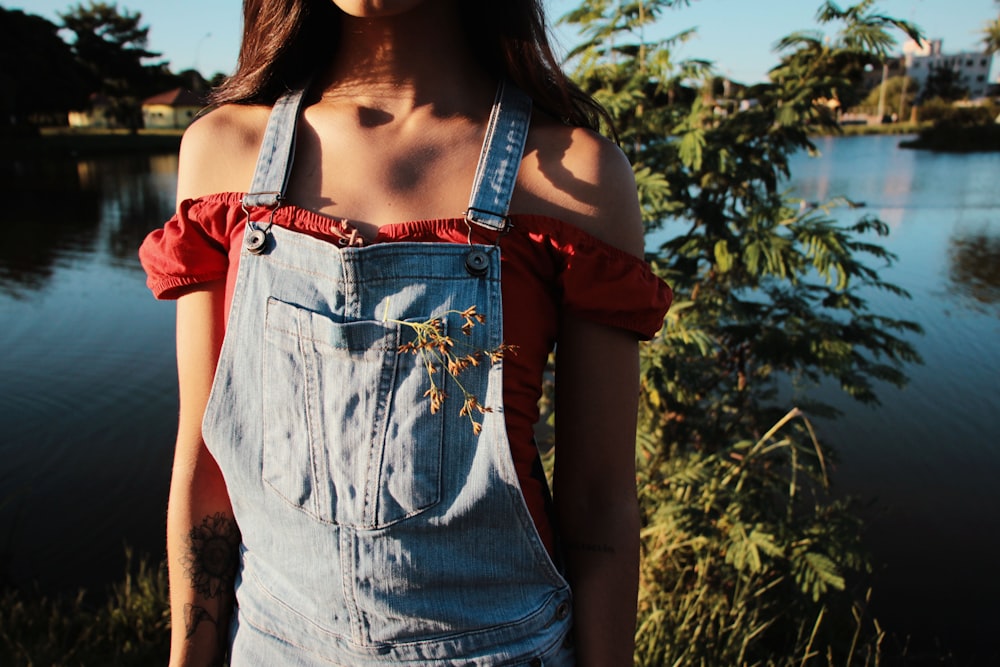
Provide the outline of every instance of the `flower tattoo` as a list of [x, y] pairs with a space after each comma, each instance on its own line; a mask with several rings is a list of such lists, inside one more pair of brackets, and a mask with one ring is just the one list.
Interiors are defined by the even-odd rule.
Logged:
[[185, 562], [185, 567], [195, 591], [207, 598], [212, 599], [232, 592], [237, 570], [239, 555], [240, 534], [234, 520], [220, 513], [205, 517], [200, 525], [193, 527], [189, 534], [189, 549]]

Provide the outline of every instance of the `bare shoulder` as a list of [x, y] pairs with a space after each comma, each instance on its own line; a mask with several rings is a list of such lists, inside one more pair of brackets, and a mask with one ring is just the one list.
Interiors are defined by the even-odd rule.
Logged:
[[624, 153], [610, 140], [588, 129], [567, 126], [543, 117], [533, 122], [519, 176], [522, 197], [514, 202], [516, 212], [521, 206], [568, 222], [597, 238], [634, 255], [641, 256], [643, 251], [643, 227], [633, 171]]
[[262, 106], [227, 105], [215, 109], [197, 120], [185, 131], [181, 144], [178, 173], [178, 201], [220, 192], [243, 192], [249, 187], [270, 109]]

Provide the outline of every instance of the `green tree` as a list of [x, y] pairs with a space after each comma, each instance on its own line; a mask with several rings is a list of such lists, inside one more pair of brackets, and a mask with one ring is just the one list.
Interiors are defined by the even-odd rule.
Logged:
[[0, 110], [5, 120], [20, 125], [33, 119], [43, 121], [47, 115], [62, 114], [73, 108], [79, 108], [85, 102], [87, 92], [82, 73], [75, 61], [71, 50], [58, 35], [58, 26], [43, 18], [20, 11], [0, 8], [0, 31], [5, 37], [0, 43]]
[[136, 128], [141, 122], [139, 100], [155, 91], [169, 73], [163, 61], [148, 65], [142, 62], [160, 55], [147, 50], [149, 27], [141, 25], [141, 14], [118, 9], [117, 3], [96, 2], [92, 0], [86, 4], [71, 6], [67, 12], [59, 15], [64, 27], [74, 34], [72, 48], [77, 60], [87, 73], [93, 92], [101, 93], [112, 101], [114, 115], [121, 124]]
[[193, 69], [189, 69], [180, 72], [175, 76], [179, 86], [196, 93], [203, 93], [209, 90], [211, 85], [204, 77], [201, 73]]
[[[983, 41], [986, 54], [992, 54], [1000, 52], [1000, 15], [987, 23], [983, 30]], [[996, 0], [996, 3], [1000, 9], [1000, 0]]]
[[[778, 42], [782, 62], [770, 72], [770, 83], [755, 85], [744, 93], [758, 103], [736, 113], [721, 114], [714, 108], [711, 65], [701, 60], [676, 61], [671, 48], [691, 32], [653, 42], [644, 37], [667, 10], [689, 4], [686, 0], [592, 0], [562, 19], [580, 30], [583, 43], [569, 54], [579, 83], [609, 108], [634, 168], [650, 240], [661, 243], [650, 255], [655, 268], [675, 288], [675, 304], [660, 335], [643, 349], [643, 406], [639, 463], [645, 546], [637, 658], [638, 664], [799, 664], [824, 641], [830, 656], [860, 652], [838, 625], [858, 600], [851, 594], [839, 595], [865, 567], [857, 527], [847, 507], [826, 495], [825, 450], [812, 438], [811, 427], [777, 399], [790, 377], [811, 383], [830, 378], [858, 400], [876, 403], [875, 383], [904, 384], [903, 364], [919, 359], [903, 336], [918, 329], [914, 324], [870, 313], [864, 295], [872, 290], [902, 291], [879, 278], [879, 268], [894, 258], [869, 237], [887, 234], [887, 225], [870, 215], [845, 223], [831, 213], [836, 201], [811, 209], [787, 198], [782, 187], [792, 153], [813, 150], [812, 132], [838, 127], [826, 101], [850, 95], [866, 65], [883, 61], [894, 42], [891, 29], [918, 35], [908, 23], [878, 14], [867, 0], [842, 10], [830, 1], [821, 6], [816, 18], [831, 38], [816, 32], [797, 32]], [[840, 604], [838, 619], [822, 619]]]
[[217, 88], [223, 84], [227, 77], [226, 73], [217, 72], [213, 74], [209, 81], [210, 88]]
[[[884, 99], [884, 109], [886, 114], [896, 113], [899, 119], [908, 119], [917, 97], [919, 87], [917, 83], [908, 77], [904, 76], [889, 77], [885, 82]], [[867, 97], [858, 104], [857, 109], [868, 114], [877, 114], [879, 107], [879, 101], [882, 94], [881, 84], [870, 91]]]

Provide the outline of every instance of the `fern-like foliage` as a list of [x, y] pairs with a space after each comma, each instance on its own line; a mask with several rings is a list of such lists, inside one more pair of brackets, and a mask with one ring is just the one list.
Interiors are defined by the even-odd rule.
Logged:
[[[642, 348], [639, 468], [645, 528], [641, 612], [637, 660], [647, 665], [750, 665], [807, 664], [821, 645], [825, 659], [877, 655], [878, 631], [857, 634], [863, 623], [852, 586], [866, 570], [850, 506], [826, 493], [825, 463], [831, 454], [818, 445], [807, 421], [784, 419], [788, 408], [777, 400], [782, 383], [793, 377], [805, 384], [831, 378], [857, 400], [876, 404], [878, 383], [905, 384], [905, 364], [920, 362], [911, 338], [920, 332], [916, 324], [870, 312], [867, 299], [874, 290], [908, 296], [881, 276], [895, 258], [878, 243], [889, 230], [876, 216], [851, 214], [858, 204], [844, 197], [816, 203], [798, 202], [785, 192], [792, 154], [815, 151], [814, 132], [837, 130], [835, 108], [853, 103], [864, 70], [879, 63], [900, 32], [919, 37], [912, 25], [880, 13], [871, 0], [845, 7], [823, 1], [816, 18], [824, 31], [799, 31], [777, 42], [778, 62], [767, 83], [739, 87], [725, 100], [710, 62], [675, 58], [675, 46], [693, 36], [687, 29], [661, 41], [646, 38], [655, 22], [683, 3], [667, 0], [582, 1], [563, 21], [580, 29], [581, 44], [570, 52], [569, 63], [580, 86], [605, 104], [616, 124], [621, 146], [633, 164], [650, 245], [650, 264], [674, 287], [676, 302], [657, 337]], [[830, 406], [811, 406], [831, 415]]]
[[[859, 536], [859, 524], [848, 503], [827, 496], [826, 454], [812, 436], [810, 427], [796, 408], [757, 442], [744, 440], [710, 453], [674, 445], [666, 454], [655, 437], [640, 438], [641, 501], [646, 523], [644, 528], [637, 658], [638, 665], [792, 665], [819, 648], [835, 665], [853, 656], [864, 661], [877, 655], [878, 632], [865, 617], [865, 605], [847, 586], [867, 570], [867, 561]], [[863, 628], [865, 641], [856, 645], [854, 633]], [[853, 626], [842, 627], [843, 619], [853, 619]]]

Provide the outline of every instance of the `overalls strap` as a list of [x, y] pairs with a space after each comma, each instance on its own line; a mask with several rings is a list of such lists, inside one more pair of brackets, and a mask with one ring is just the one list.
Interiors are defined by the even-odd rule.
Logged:
[[511, 82], [500, 81], [476, 171], [466, 217], [469, 222], [498, 231], [507, 229], [509, 207], [527, 136], [532, 106], [532, 99]]
[[[468, 222], [497, 231], [505, 230], [508, 222], [508, 212], [529, 126], [532, 104], [531, 98], [510, 82], [501, 82], [493, 106], [476, 171], [466, 216]], [[293, 160], [297, 121], [305, 94], [305, 88], [284, 94], [275, 104], [266, 128], [251, 186], [243, 201], [244, 207], [257, 206], [276, 208], [284, 198]]]
[[294, 156], [297, 121], [307, 87], [286, 93], [277, 100], [269, 117], [250, 189], [243, 199], [243, 207], [260, 206], [276, 208], [284, 197]]

